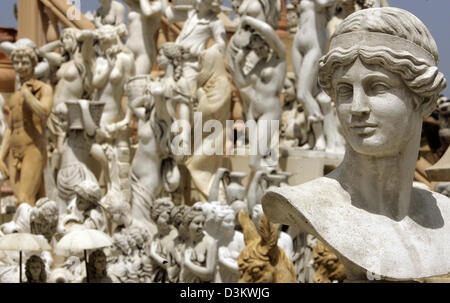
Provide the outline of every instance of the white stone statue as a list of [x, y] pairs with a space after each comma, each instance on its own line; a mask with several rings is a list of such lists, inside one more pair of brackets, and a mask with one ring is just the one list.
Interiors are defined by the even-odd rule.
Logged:
[[189, 90], [185, 81], [181, 76], [180, 71], [181, 65], [177, 65], [182, 55], [181, 47], [173, 43], [166, 43], [161, 47], [158, 59], [158, 65], [166, 69], [165, 75], [158, 81], [145, 76], [138, 76], [131, 79], [127, 86], [127, 91], [129, 106], [138, 120], [138, 136], [139, 140], [136, 152], [131, 166], [130, 177], [132, 197], [132, 214], [134, 218], [149, 225], [153, 225], [150, 219], [150, 208], [153, 202], [163, 191], [170, 193], [177, 189], [180, 179], [180, 173], [171, 153], [170, 144], [170, 128], [176, 114], [176, 104], [180, 103], [189, 104]]
[[184, 218], [189, 211], [191, 207], [185, 205], [181, 205], [173, 208], [171, 212], [171, 219], [173, 225], [177, 231], [177, 236], [167, 245], [168, 259], [167, 269], [168, 277], [168, 281], [172, 283], [176, 283], [180, 282], [181, 274], [181, 270], [183, 266], [184, 254], [186, 244], [189, 239], [189, 230], [187, 222]]
[[63, 235], [75, 230], [88, 229], [96, 229], [107, 233], [106, 217], [99, 203], [101, 196], [101, 191], [98, 183], [90, 180], [85, 180], [75, 186], [76, 197], [70, 202], [66, 210], [65, 214], [62, 215], [59, 222], [58, 232]]
[[344, 265], [349, 280], [383, 279], [390, 280], [409, 280], [426, 277], [445, 275], [450, 272], [450, 261], [444, 257], [450, 252], [449, 239], [449, 198], [437, 193], [412, 187], [414, 173], [421, 134], [422, 121], [435, 107], [439, 92], [447, 85], [444, 76], [438, 69], [438, 51], [435, 41], [426, 27], [419, 19], [407, 11], [396, 8], [373, 8], [359, 11], [349, 16], [337, 29], [331, 39], [330, 50], [320, 61], [319, 79], [324, 90], [334, 98], [347, 145], [344, 159], [339, 167], [326, 176], [295, 187], [286, 187], [266, 193], [262, 201], [265, 213], [272, 221], [295, 226], [317, 237], [333, 251]]
[[[278, 159], [271, 159], [275, 156], [271, 147], [278, 134], [278, 129], [273, 129], [271, 121], [280, 120], [281, 116], [280, 94], [283, 87], [286, 73], [286, 51], [284, 45], [275, 32], [267, 23], [251, 17], [246, 16], [241, 19], [240, 28], [246, 28], [251, 34], [249, 44], [235, 52], [231, 43], [227, 51], [227, 58], [234, 83], [239, 90], [247, 120], [253, 120], [257, 123], [259, 148], [257, 154], [249, 156], [249, 165], [252, 169], [256, 170], [260, 169], [271, 170], [276, 168], [278, 164]], [[254, 51], [258, 57], [258, 62], [248, 73], [243, 70], [245, 60], [250, 51]]]
[[128, 31], [129, 35], [126, 45], [133, 53], [135, 58], [135, 69], [137, 75], [146, 75], [150, 73], [152, 69], [156, 55], [156, 47], [154, 38], [159, 29], [162, 15], [161, 0], [123, 0], [129, 6], [128, 21]]
[[[210, 39], [213, 39], [221, 53], [225, 53], [226, 39], [226, 33], [222, 22], [216, 15], [220, 13], [222, 0], [197, 0], [194, 8], [189, 10], [183, 9], [179, 9], [175, 6], [168, 6], [168, 0], [161, 0], [163, 11], [169, 22], [185, 21], [183, 27], [175, 42], [177, 44], [183, 46], [187, 53], [186, 58], [183, 63], [183, 76], [187, 81], [192, 93], [196, 93], [197, 83], [197, 75], [200, 69], [199, 62], [201, 53], [205, 50]], [[181, 119], [187, 118], [181, 113]]]
[[174, 205], [169, 198], [162, 198], [155, 201], [151, 213], [152, 219], [155, 223], [158, 231], [153, 238], [151, 243], [149, 255], [151, 258], [152, 265], [151, 282], [156, 283], [163, 283], [168, 282], [168, 275], [167, 268], [169, 261], [168, 245], [173, 240], [170, 235], [171, 229], [171, 212], [174, 206]]
[[315, 140], [314, 145], [309, 147], [318, 150], [325, 150], [335, 153], [343, 152], [343, 143], [339, 134], [331, 100], [325, 93], [321, 91], [317, 83], [318, 66], [318, 62], [320, 58], [326, 50], [327, 36], [326, 26], [327, 20], [327, 10], [335, 4], [336, 0], [302, 0], [299, 5], [300, 13], [299, 27], [295, 36], [292, 51], [292, 57], [297, 83], [297, 93], [299, 102], [301, 102], [306, 115], [308, 128], [311, 128]]
[[112, 0], [99, 0], [101, 6], [95, 12], [93, 17], [93, 21], [96, 27], [99, 28], [105, 25], [110, 25], [117, 26], [121, 24], [125, 24], [126, 14], [126, 9], [124, 5], [118, 1]]
[[74, 190], [75, 186], [86, 180], [96, 182], [101, 170], [100, 164], [92, 157], [90, 153], [92, 146], [95, 142], [95, 134], [98, 127], [102, 110], [104, 106], [104, 102], [92, 102], [80, 99], [81, 100], [66, 101], [65, 103], [59, 104], [53, 112], [58, 119], [59, 129], [65, 135], [58, 165], [59, 168], [56, 176], [57, 198], [59, 206], [60, 214], [64, 213], [70, 201], [74, 198], [76, 194]]
[[[65, 133], [61, 128], [61, 122], [55, 110], [67, 101], [75, 101], [81, 99], [90, 99], [93, 91], [92, 84], [95, 55], [93, 47], [94, 37], [94, 32], [87, 30], [82, 31], [74, 28], [65, 28], [62, 32], [61, 39], [42, 46], [39, 50], [40, 55], [47, 60], [50, 65], [50, 70], [57, 69], [56, 76], [56, 85], [54, 91], [53, 111], [48, 120], [48, 126], [52, 141], [54, 141], [58, 152], [62, 152]], [[61, 54], [56, 50], [62, 49]]]
[[201, 202], [194, 204], [194, 205], [187, 214], [185, 218], [187, 225], [188, 223], [190, 237], [187, 243], [184, 255], [183, 264], [180, 281], [184, 283], [190, 283], [213, 282], [215, 277], [217, 262], [217, 241], [209, 235], [204, 232], [205, 216], [202, 209]]
[[124, 196], [129, 198], [130, 194], [128, 175], [130, 159], [128, 125], [132, 114], [130, 110], [124, 113], [122, 107], [122, 99], [124, 92], [124, 86], [127, 82], [130, 76], [134, 76], [134, 59], [133, 55], [123, 44], [121, 39], [126, 33], [126, 27], [123, 25], [117, 27], [106, 25], [96, 30], [96, 36], [99, 42], [99, 48], [101, 53], [96, 59], [94, 76], [93, 77], [93, 85], [97, 90], [93, 101], [100, 101], [105, 103], [100, 120], [100, 128], [96, 130], [96, 139], [97, 143], [92, 146], [91, 151], [92, 156], [100, 163], [103, 169], [103, 176], [107, 187], [107, 191], [114, 189], [124, 194]]
[[[193, 155], [187, 160], [185, 164], [190, 173], [192, 182], [199, 193], [198, 197], [191, 198], [198, 201], [206, 200], [212, 184], [212, 178], [218, 168], [223, 167], [231, 168], [231, 164], [230, 160], [223, 156], [224, 152], [224, 142], [226, 138], [226, 121], [231, 118], [231, 98], [232, 88], [225, 67], [223, 56], [219, 49], [219, 45], [216, 44], [201, 53], [199, 65], [200, 69], [197, 80], [198, 88], [196, 93], [197, 97], [195, 112], [202, 114], [202, 119], [195, 119], [193, 129], [202, 128], [202, 144], [194, 145]], [[222, 130], [215, 126], [208, 132], [207, 124], [210, 120], [214, 120], [220, 123]]]
[[215, 282], [218, 283], [237, 283], [240, 277], [240, 274], [238, 264], [238, 258], [240, 253], [245, 247], [244, 237], [242, 233], [235, 230], [236, 224], [236, 212], [229, 206], [221, 206], [217, 214], [220, 224], [220, 232], [218, 240], [218, 270]]

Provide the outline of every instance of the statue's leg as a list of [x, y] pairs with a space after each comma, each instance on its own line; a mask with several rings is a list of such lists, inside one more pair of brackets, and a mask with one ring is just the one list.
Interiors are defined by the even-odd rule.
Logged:
[[318, 61], [320, 57], [320, 49], [318, 50], [312, 50], [306, 54], [301, 68], [300, 77], [300, 81], [298, 81], [297, 92], [299, 101], [304, 105], [304, 109], [307, 114], [309, 124], [310, 124], [315, 137], [315, 149], [320, 150], [325, 150], [326, 146], [325, 137], [323, 131], [323, 116], [321, 110], [317, 101], [314, 97], [314, 91], [317, 87], [318, 71]]
[[35, 205], [37, 195], [43, 182], [42, 178], [46, 160], [41, 151], [34, 145], [29, 145], [26, 150], [25, 150], [20, 173], [20, 190], [17, 197], [19, 203], [25, 202], [33, 206]]

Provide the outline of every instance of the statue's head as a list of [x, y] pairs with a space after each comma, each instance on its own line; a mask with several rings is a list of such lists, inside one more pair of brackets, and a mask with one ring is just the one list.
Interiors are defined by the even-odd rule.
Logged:
[[38, 62], [38, 58], [34, 49], [30, 47], [24, 47], [22, 48], [18, 48], [12, 51], [10, 58], [13, 64], [15, 70], [21, 79], [28, 79], [32, 77], [34, 72], [34, 69]]
[[41, 234], [50, 242], [57, 229], [59, 213], [57, 203], [45, 197], [38, 200], [35, 206], [32, 210], [30, 216], [30, 226], [32, 234]]
[[80, 32], [81, 31], [75, 28], [65, 28], [62, 32], [60, 39], [63, 48], [65, 52], [70, 53], [72, 54], [76, 52], [78, 45], [78, 36]]
[[162, 198], [155, 200], [152, 209], [151, 213], [151, 217], [158, 229], [158, 232], [164, 234], [170, 232], [170, 224], [172, 224], [171, 218], [170, 214], [174, 206], [174, 205], [170, 198]]
[[335, 102], [337, 113], [341, 123], [344, 137], [349, 147], [358, 153], [375, 156], [397, 155], [411, 140], [419, 138], [423, 119], [433, 111], [440, 92], [447, 85], [444, 76], [438, 69], [438, 51], [436, 43], [425, 25], [416, 17], [405, 10], [388, 7], [362, 10], [352, 14], [343, 21], [331, 38], [329, 52], [320, 60], [319, 83]]
[[220, 13], [221, 11], [221, 7], [223, 0], [196, 0], [196, 2], [197, 10], [201, 12], [212, 12], [216, 14]]

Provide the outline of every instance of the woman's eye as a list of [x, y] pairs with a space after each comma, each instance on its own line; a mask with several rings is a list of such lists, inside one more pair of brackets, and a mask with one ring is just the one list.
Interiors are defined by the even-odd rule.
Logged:
[[377, 82], [372, 85], [372, 91], [375, 93], [379, 94], [387, 92], [390, 88], [389, 85], [386, 84], [381, 82]]
[[353, 90], [352, 86], [348, 85], [339, 85], [337, 89], [337, 96], [341, 98], [348, 98], [352, 96], [353, 94]]

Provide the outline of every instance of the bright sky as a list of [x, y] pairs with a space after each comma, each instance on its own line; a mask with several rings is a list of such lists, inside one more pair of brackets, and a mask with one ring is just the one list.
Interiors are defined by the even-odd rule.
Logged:
[[[407, 10], [416, 15], [427, 26], [437, 43], [440, 55], [440, 61], [439, 68], [448, 78], [450, 75], [450, 41], [449, 37], [450, 21], [450, 0], [387, 0], [391, 6], [399, 7]], [[0, 26], [17, 27], [17, 23], [13, 14], [13, 6], [16, 0], [2, 0], [2, 8], [0, 11]], [[84, 13], [88, 10], [95, 10], [99, 5], [98, 1], [92, 0], [72, 0], [72, 2], [78, 1], [81, 5], [81, 9]], [[450, 83], [449, 86], [443, 93], [450, 97]], [[230, 6], [230, 0], [224, 0], [224, 5]]]

